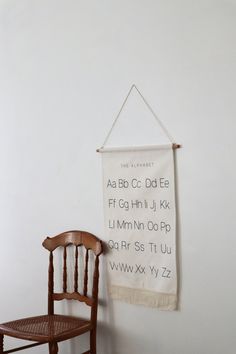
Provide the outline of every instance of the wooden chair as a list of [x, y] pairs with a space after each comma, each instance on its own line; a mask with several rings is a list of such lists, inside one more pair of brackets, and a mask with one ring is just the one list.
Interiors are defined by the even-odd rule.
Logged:
[[[48, 343], [49, 347], [49, 353], [54, 354], [58, 353], [58, 345], [57, 343], [80, 335], [86, 332], [90, 332], [90, 349], [82, 354], [96, 354], [96, 337], [97, 317], [98, 295], [99, 261], [99, 257], [102, 252], [102, 242], [96, 237], [89, 233], [81, 231], [69, 231], [50, 238], [49, 237], [44, 240], [43, 245], [50, 253], [49, 257], [48, 300], [48, 314], [39, 316], [21, 319], [5, 323], [0, 325], [0, 354], [5, 353], [10, 353], [43, 344]], [[90, 307], [90, 316], [89, 320], [76, 317], [58, 314], [54, 314], [54, 301], [59, 301], [64, 299], [71, 300], [77, 300], [84, 303]], [[53, 251], [59, 247], [63, 247], [63, 292], [59, 293], [54, 292], [54, 272]], [[73, 272], [74, 283], [72, 292], [67, 292], [67, 247], [74, 244], [75, 266]], [[35, 343], [4, 351], [3, 344], [4, 335], [36, 342]], [[78, 291], [81, 280], [79, 277], [79, 269], [81, 250], [79, 247], [84, 248], [84, 256], [82, 256], [84, 262], [83, 271], [83, 293]], [[94, 265], [93, 276], [92, 281], [92, 293], [89, 297], [88, 292], [90, 262], [93, 258]]]

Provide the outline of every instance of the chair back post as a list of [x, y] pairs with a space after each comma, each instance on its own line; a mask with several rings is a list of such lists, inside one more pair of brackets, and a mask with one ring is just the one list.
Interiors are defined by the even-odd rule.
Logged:
[[94, 272], [93, 277], [93, 284], [92, 295], [93, 301], [91, 309], [91, 319], [92, 323], [96, 323], [97, 317], [98, 298], [98, 291], [99, 273], [99, 256], [101, 254], [99, 254], [97, 255], [96, 255]]
[[53, 257], [53, 253], [54, 252], [50, 251], [49, 260], [48, 278], [48, 313], [49, 315], [53, 315], [54, 313], [54, 303], [53, 299], [54, 281], [54, 274]]

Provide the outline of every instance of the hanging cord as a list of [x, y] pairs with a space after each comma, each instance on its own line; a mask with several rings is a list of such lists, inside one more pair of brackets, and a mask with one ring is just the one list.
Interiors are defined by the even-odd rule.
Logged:
[[138, 93], [147, 107], [154, 117], [159, 125], [162, 129], [170, 141], [173, 145], [173, 148], [178, 148], [181, 146], [179, 145], [174, 143], [174, 140], [167, 130], [163, 124], [144, 97], [136, 86], [137, 85], [133, 84], [130, 89], [124, 101], [123, 102], [121, 107], [107, 135], [102, 146], [98, 151], [101, 149], [103, 149], [109, 139], [110, 136], [121, 114], [132, 91], [135, 88]]

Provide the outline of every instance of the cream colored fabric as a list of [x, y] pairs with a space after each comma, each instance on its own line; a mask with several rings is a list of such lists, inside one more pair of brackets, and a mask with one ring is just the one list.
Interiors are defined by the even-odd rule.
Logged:
[[156, 307], [166, 310], [176, 310], [177, 302], [176, 248], [176, 221], [174, 167], [172, 144], [156, 147], [147, 147], [104, 149], [102, 155], [103, 165], [105, 230], [108, 248], [107, 261], [109, 291], [112, 298], [122, 300], [130, 303]]

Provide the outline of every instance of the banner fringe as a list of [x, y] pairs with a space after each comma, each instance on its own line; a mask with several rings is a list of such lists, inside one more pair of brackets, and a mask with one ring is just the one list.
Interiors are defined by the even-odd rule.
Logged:
[[126, 287], [111, 285], [109, 287], [109, 293], [112, 299], [121, 300], [131, 304], [140, 305], [145, 305], [149, 307], [155, 308], [159, 308], [161, 310], [165, 310], [172, 311], [177, 309], [177, 294], [170, 294], [153, 292], [148, 290], [136, 289]]

